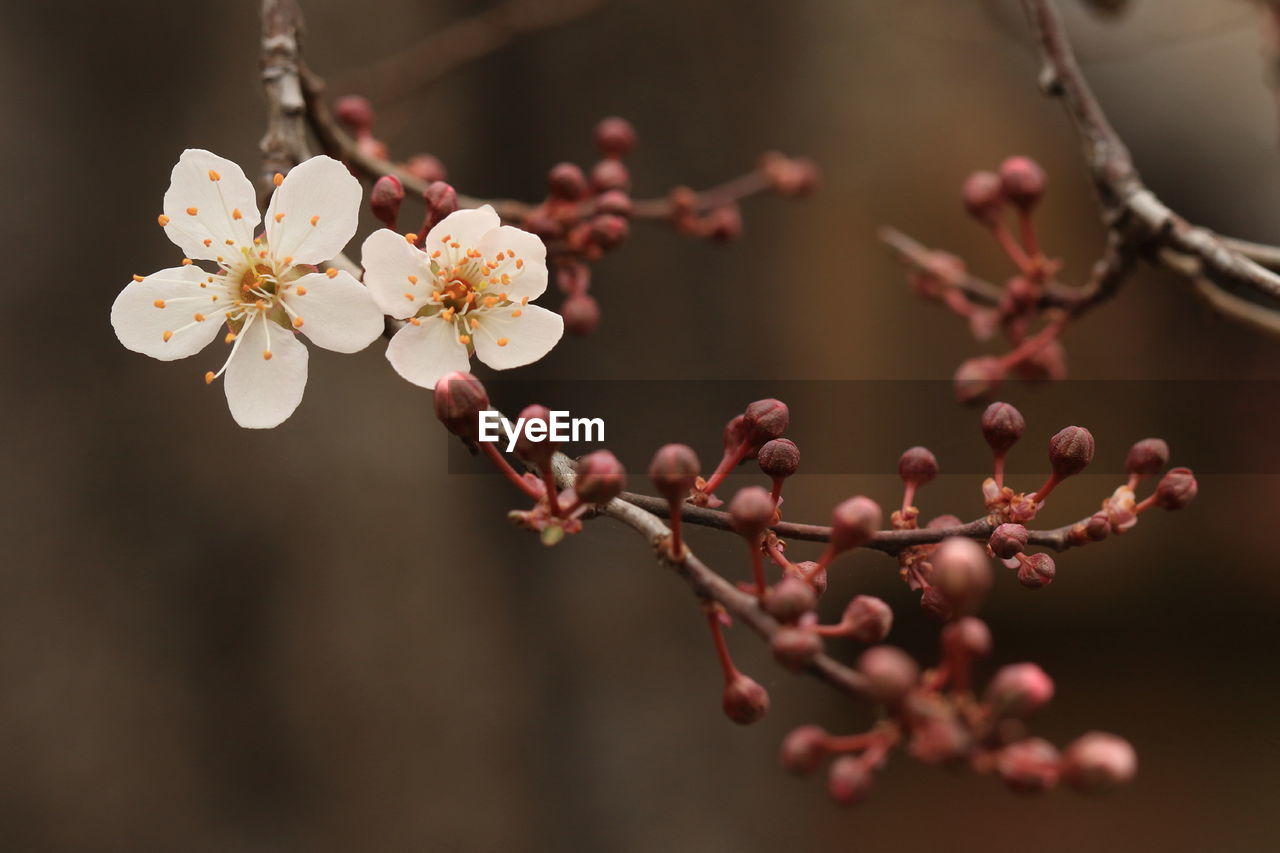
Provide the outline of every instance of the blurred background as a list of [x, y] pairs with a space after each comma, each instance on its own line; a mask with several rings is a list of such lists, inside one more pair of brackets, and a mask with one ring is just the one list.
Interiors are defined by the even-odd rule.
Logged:
[[[1093, 727], [1128, 736], [1142, 757], [1138, 780], [1111, 798], [1015, 797], [994, 780], [893, 759], [860, 809], [832, 807], [819, 780], [787, 777], [775, 759], [780, 737], [801, 722], [856, 732], [870, 715], [819, 684], [781, 672], [741, 630], [729, 636], [740, 666], [772, 689], [773, 709], [761, 724], [741, 730], [720, 715], [717, 666], [693, 597], [630, 532], [602, 522], [550, 551], [503, 520], [516, 498], [500, 479], [455, 473], [427, 394], [405, 384], [386, 366], [381, 342], [350, 358], [313, 349], [306, 401], [282, 428], [258, 434], [234, 426], [218, 386], [203, 386], [213, 353], [166, 365], [122, 349], [108, 324], [109, 305], [130, 276], [170, 265], [177, 253], [153, 224], [173, 161], [184, 147], [205, 147], [255, 169], [265, 114], [257, 77], [258, 12], [253, 2], [139, 0], [7, 7], [0, 38], [4, 234], [16, 260], [0, 299], [3, 491], [0, 521], [0, 848], [17, 851], [668, 850], [1088, 850], [1249, 851], [1275, 849], [1277, 653], [1276, 478], [1247, 467], [1250, 451], [1276, 438], [1277, 343], [1215, 319], [1180, 280], [1146, 270], [1065, 338], [1075, 384], [1034, 415], [1017, 463], [1038, 481], [1045, 437], [1095, 412], [1102, 472], [1070, 482], [1045, 522], [1078, 519], [1112, 488], [1126, 446], [1166, 424], [1178, 465], [1236, 455], [1201, 478], [1201, 499], [1182, 515], [1152, 514], [1132, 535], [1063, 557], [1055, 586], [1033, 595], [1003, 575], [984, 613], [996, 636], [995, 664], [1034, 659], [1057, 679], [1058, 697], [1035, 728], [1060, 744]], [[646, 224], [594, 274], [604, 319], [594, 338], [568, 340], [526, 375], [547, 380], [699, 380], [701, 406], [668, 405], [649, 443], [684, 440], [714, 459], [721, 423], [752, 398], [727, 380], [778, 380], [894, 380], [872, 403], [851, 383], [792, 407], [797, 432], [877, 450], [882, 468], [797, 477], [788, 487], [790, 518], [820, 521], [835, 501], [858, 491], [892, 503], [896, 453], [915, 442], [980, 448], [975, 412], [950, 403], [945, 381], [960, 361], [983, 351], [955, 318], [916, 298], [873, 234], [885, 222], [963, 255], [989, 279], [1009, 274], [992, 245], [959, 211], [958, 186], [967, 173], [1021, 152], [1041, 160], [1053, 182], [1042, 216], [1045, 240], [1079, 281], [1102, 243], [1089, 186], [1064, 114], [1035, 90], [1036, 64], [1013, 2], [827, 0], [615, 0], [593, 14], [382, 102], [378, 132], [401, 157], [425, 149], [445, 160], [453, 183], [471, 194], [540, 198], [546, 169], [561, 159], [591, 160], [590, 127], [610, 113], [631, 118], [642, 140], [631, 162], [638, 196], [659, 195], [678, 182], [703, 187], [746, 169], [769, 147], [815, 158], [825, 178], [812, 200], [757, 199], [746, 206], [746, 238], [718, 248]], [[1280, 150], [1266, 48], [1254, 6], [1241, 0], [1136, 0], [1118, 17], [1063, 0], [1087, 73], [1152, 187], [1191, 220], [1249, 239], [1280, 241]], [[340, 95], [367, 63], [488, 4], [418, 0], [306, 0], [309, 61]], [[839, 563], [824, 605], [833, 617], [856, 591], [883, 595], [899, 614], [892, 640], [929, 661], [937, 635], [886, 559], [865, 553]], [[920, 495], [924, 513], [978, 514], [978, 478], [940, 453], [946, 475]], [[744, 571], [740, 542], [695, 530], [692, 544], [728, 576]], [[1229, 380], [1242, 407], [1167, 405]], [[1011, 387], [1006, 397], [1032, 412], [1038, 391]], [[1118, 379], [1127, 391], [1100, 407], [1096, 391]], [[662, 405], [637, 393], [636, 414]]]

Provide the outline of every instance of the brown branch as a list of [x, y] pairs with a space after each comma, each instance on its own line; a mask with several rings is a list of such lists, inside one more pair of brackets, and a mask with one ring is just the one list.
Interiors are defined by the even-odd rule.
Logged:
[[274, 174], [287, 172], [292, 167], [309, 156], [305, 124], [306, 105], [300, 78], [300, 61], [303, 26], [302, 15], [296, 0], [262, 0], [261, 76], [268, 109], [267, 129], [259, 144], [263, 158], [262, 187], [269, 194]]

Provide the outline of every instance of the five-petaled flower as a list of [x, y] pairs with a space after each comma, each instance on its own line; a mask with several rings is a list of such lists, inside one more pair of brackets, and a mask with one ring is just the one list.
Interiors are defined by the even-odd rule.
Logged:
[[551, 350], [564, 334], [561, 315], [528, 303], [544, 293], [548, 279], [545, 245], [536, 236], [511, 226], [503, 226], [493, 208], [487, 205], [450, 214], [427, 233], [422, 250], [406, 237], [384, 228], [370, 235], [361, 248], [365, 283], [385, 314], [408, 321], [387, 346], [387, 358], [402, 377], [419, 386], [432, 389], [440, 378], [451, 371], [467, 372], [472, 352], [493, 369], [509, 369], [534, 362]]
[[[296, 337], [295, 329], [323, 348], [346, 353], [362, 350], [383, 332], [383, 316], [367, 290], [348, 273], [334, 269], [318, 273], [313, 266], [337, 256], [356, 231], [362, 191], [359, 183], [340, 162], [323, 156], [306, 160], [277, 181], [262, 234], [255, 236], [259, 215], [253, 186], [238, 165], [202, 149], [185, 150], [174, 169], [159, 220], [167, 236], [187, 254], [182, 265], [135, 278], [116, 298], [110, 317], [118, 337], [126, 348], [166, 361], [192, 356], [222, 334], [231, 351], [221, 369], [204, 374], [207, 383], [226, 373], [225, 390], [231, 414], [243, 428], [270, 428], [284, 421], [300, 403], [307, 377], [308, 352]], [[199, 268], [192, 260], [215, 262], [216, 273]]]

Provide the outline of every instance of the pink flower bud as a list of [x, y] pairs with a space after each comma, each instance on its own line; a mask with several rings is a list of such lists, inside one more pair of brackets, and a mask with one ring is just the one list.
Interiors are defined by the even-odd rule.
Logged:
[[901, 456], [898, 465], [898, 474], [904, 482], [918, 487], [932, 481], [937, 475], [939, 471], [939, 465], [933, 453], [924, 447], [918, 446], [907, 449]]
[[928, 717], [919, 722], [914, 728], [909, 749], [911, 755], [921, 762], [931, 764], [948, 764], [960, 761], [972, 748], [972, 737], [953, 712]]
[[1054, 683], [1040, 667], [1031, 663], [1019, 663], [1005, 666], [998, 670], [987, 687], [985, 699], [997, 717], [1026, 717], [1048, 704], [1054, 694]]
[[797, 622], [800, 618], [814, 610], [818, 597], [813, 587], [797, 576], [788, 576], [765, 591], [761, 602], [766, 612], [782, 623], [787, 624]]
[[1139, 477], [1149, 477], [1155, 475], [1168, 464], [1170, 453], [1169, 446], [1164, 440], [1157, 438], [1147, 438], [1136, 443], [1129, 449], [1126, 459], [1125, 465], [1127, 473]]
[[1039, 165], [1028, 157], [1016, 156], [1005, 160], [1000, 169], [1000, 177], [1003, 194], [1011, 203], [1024, 211], [1030, 211], [1035, 207], [1042, 197], [1046, 187], [1047, 179], [1044, 172]]
[[1063, 767], [1063, 777], [1071, 785], [1082, 792], [1097, 793], [1131, 781], [1136, 774], [1137, 766], [1136, 752], [1128, 741], [1115, 735], [1101, 732], [1090, 732], [1080, 737], [1065, 749]]
[[601, 193], [611, 190], [616, 190], [626, 193], [630, 192], [631, 186], [630, 170], [618, 159], [605, 159], [598, 162], [592, 167], [591, 176], [591, 187], [597, 193]]
[[790, 440], [783, 438], [771, 440], [763, 444], [757, 454], [757, 460], [762, 472], [771, 478], [778, 479], [793, 476], [798, 469], [800, 458], [798, 447]]
[[630, 225], [628, 219], [612, 214], [600, 214], [593, 217], [590, 222], [590, 239], [592, 243], [607, 251], [614, 249], [621, 245], [630, 236]]
[[725, 714], [734, 722], [741, 725], [750, 725], [762, 719], [767, 713], [770, 705], [769, 694], [762, 686], [748, 676], [738, 673], [725, 686], [722, 699], [722, 706]]
[[374, 216], [388, 228], [395, 230], [397, 226], [398, 215], [405, 193], [403, 186], [399, 179], [394, 176], [387, 175], [379, 178], [374, 184], [370, 193], [370, 207]]
[[1059, 479], [1077, 474], [1084, 470], [1093, 458], [1095, 447], [1094, 439], [1088, 429], [1075, 426], [1068, 426], [1050, 438], [1048, 447], [1049, 459], [1053, 473]]
[[[525, 462], [537, 466], [541, 471], [546, 469], [556, 449], [556, 444], [549, 439], [551, 415], [548, 407], [536, 404], [525, 407], [519, 414], [517, 418], [524, 421], [525, 428], [520, 431], [516, 438], [514, 450], [516, 455]], [[542, 440], [533, 440], [530, 433], [542, 436]]]
[[1195, 498], [1198, 492], [1198, 485], [1193, 473], [1190, 469], [1182, 467], [1172, 469], [1165, 474], [1158, 485], [1155, 495], [1155, 504], [1167, 510], [1176, 510], [1184, 508]]
[[723, 243], [737, 240], [742, 236], [743, 228], [741, 209], [736, 205], [723, 205], [710, 211], [706, 216], [707, 236], [713, 241]]
[[579, 459], [576, 471], [574, 490], [578, 497], [585, 502], [598, 505], [607, 503], [621, 493], [626, 483], [626, 473], [624, 467], [609, 450], [597, 450]]
[[781, 437], [785, 432], [789, 424], [789, 410], [785, 403], [775, 399], [769, 398], [752, 402], [743, 413], [743, 428], [747, 439], [753, 446], [758, 447], [771, 440]]
[[594, 141], [601, 153], [607, 157], [616, 158], [621, 158], [627, 155], [634, 149], [637, 142], [637, 134], [630, 122], [623, 118], [617, 117], [608, 117], [599, 122], [594, 129]]
[[656, 489], [671, 503], [681, 503], [695, 485], [701, 467], [698, 458], [692, 449], [684, 444], [666, 444], [658, 450], [652, 460], [649, 470], [650, 477]]
[[428, 185], [423, 193], [423, 198], [426, 209], [423, 225], [420, 229], [420, 234], [425, 235], [432, 228], [445, 218], [458, 210], [458, 202], [456, 190], [450, 185], [442, 181], [437, 181]]
[[794, 572], [800, 573], [807, 578], [809, 585], [813, 588], [816, 595], [821, 598], [828, 588], [828, 572], [815, 561], [803, 561], [795, 565], [795, 570], [788, 570], [789, 577]]
[[577, 201], [586, 197], [589, 191], [586, 177], [580, 167], [571, 163], [564, 162], [556, 165], [548, 172], [548, 192], [554, 198], [569, 201]]
[[932, 585], [925, 588], [921, 597], [920, 604], [923, 611], [932, 618], [938, 621], [945, 622], [951, 619], [954, 614], [954, 610], [950, 602], [937, 587]]
[[1025, 428], [1025, 420], [1019, 410], [1005, 402], [993, 402], [984, 412], [981, 419], [981, 427], [984, 439], [995, 453], [1006, 453], [1020, 438]]
[[832, 763], [828, 777], [828, 792], [833, 801], [843, 806], [851, 806], [862, 802], [869, 794], [873, 781], [872, 773], [861, 758], [849, 754], [838, 758]]
[[954, 390], [958, 401], [965, 403], [977, 401], [994, 393], [1005, 376], [1005, 370], [997, 358], [991, 357], [980, 357], [966, 360], [958, 367], [953, 379]]
[[967, 657], [985, 657], [990, 654], [992, 647], [992, 636], [986, 623], [974, 617], [964, 617], [948, 624], [942, 628], [941, 642], [949, 652], [962, 654]]
[[1058, 781], [1061, 756], [1058, 750], [1049, 742], [1040, 738], [1029, 738], [1007, 745], [997, 753], [995, 759], [995, 770], [1011, 789], [1020, 793], [1039, 793], [1053, 788]]
[[880, 528], [883, 516], [880, 506], [871, 499], [861, 496], [855, 496], [837, 505], [833, 511], [830, 539], [830, 550], [833, 556], [860, 546], [869, 541]]
[[957, 612], [963, 614], [971, 613], [977, 609], [985, 598], [994, 578], [989, 558], [981, 545], [967, 538], [953, 537], [943, 541], [929, 558], [933, 568], [930, 580]]
[[1111, 526], [1110, 519], [1106, 512], [1100, 511], [1091, 516], [1085, 525], [1085, 534], [1090, 541], [1100, 541], [1107, 538], [1111, 531]]
[[489, 399], [483, 385], [471, 374], [460, 372], [450, 372], [437, 381], [433, 393], [433, 402], [436, 415], [448, 431], [468, 441], [474, 441], [478, 433], [479, 412], [489, 409]]
[[595, 212], [599, 214], [608, 214], [621, 217], [629, 220], [634, 211], [633, 202], [629, 194], [619, 190], [610, 190], [600, 194], [596, 199], [595, 206]]
[[899, 703], [916, 684], [919, 677], [919, 667], [907, 653], [893, 646], [881, 645], [865, 650], [857, 661], [857, 669], [868, 679], [868, 695], [880, 704], [892, 705]]
[[893, 622], [893, 612], [889, 605], [879, 598], [868, 595], [858, 595], [851, 600], [844, 612], [841, 623], [848, 628], [849, 635], [860, 642], [869, 644], [881, 642], [890, 632]]
[[793, 626], [783, 626], [773, 634], [770, 645], [775, 659], [786, 668], [797, 671], [807, 668], [813, 661], [814, 657], [821, 653], [823, 648], [822, 638], [810, 629]]
[[774, 514], [774, 503], [768, 491], [758, 486], [748, 486], [737, 491], [729, 503], [728, 512], [731, 524], [735, 532], [753, 542], [770, 527]]
[[1004, 205], [1003, 186], [1000, 176], [991, 172], [980, 171], [972, 174], [966, 179], [962, 189], [962, 200], [965, 208], [969, 215], [980, 222], [989, 224], [994, 221]]
[[808, 775], [816, 770], [826, 755], [826, 742], [829, 736], [825, 730], [815, 725], [803, 725], [790, 732], [783, 741], [780, 754], [781, 762], [785, 769], [796, 775]]
[[359, 95], [347, 95], [338, 98], [334, 105], [333, 112], [338, 121], [356, 135], [367, 133], [375, 122], [376, 116], [373, 106], [367, 98]]
[[597, 328], [600, 318], [600, 310], [597, 302], [591, 295], [583, 293], [571, 296], [562, 303], [560, 310], [567, 330], [574, 334], [582, 336], [589, 334]]
[[1036, 553], [1025, 557], [1021, 560], [1017, 573], [1017, 578], [1022, 585], [1030, 589], [1039, 589], [1050, 584], [1056, 576], [1056, 565], [1052, 557], [1045, 553]]
[[1028, 533], [1024, 525], [1012, 523], [1004, 523], [997, 527], [989, 539], [988, 544], [995, 556], [1002, 559], [1010, 559], [1024, 550], [1028, 540]]
[[957, 516], [950, 514], [943, 514], [932, 519], [926, 524], [926, 528], [933, 529], [945, 529], [962, 525], [963, 521]]
[[405, 170], [418, 179], [428, 183], [447, 181], [447, 170], [441, 161], [435, 156], [425, 153], [420, 153], [412, 156], [405, 165]]

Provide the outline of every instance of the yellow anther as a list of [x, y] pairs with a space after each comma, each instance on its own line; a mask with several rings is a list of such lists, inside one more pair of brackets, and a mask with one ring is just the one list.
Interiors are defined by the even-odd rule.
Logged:
[[172, 337], [174, 333], [169, 330], [167, 330], [162, 333], [162, 340], [167, 343]]
[[512, 318], [517, 318], [523, 314], [521, 310], [517, 309], [512, 312], [511, 315]]
[[509, 285], [511, 282], [510, 276], [504, 273], [500, 277], [501, 283], [504, 285]]
[[495, 260], [500, 262], [500, 261], [504, 260], [506, 256], [503, 252], [499, 252], [495, 257]]
[[234, 246], [235, 244], [234, 240], [230, 239], [226, 239], [224, 243], [228, 246]]
[[286, 215], [282, 212], [274, 215], [274, 219], [276, 223], [280, 223]]
[[499, 338], [496, 342], [499, 347], [505, 347], [509, 342], [507, 338], [503, 337], [504, 338]]
[[444, 235], [441, 242], [446, 244], [449, 243], [452, 238], [452, 237], [451, 233], [450, 235]]
[[265, 250], [258, 252], [258, 257], [261, 259], [266, 259], [269, 253]]
[[405, 240], [410, 244], [414, 244], [417, 242], [418, 236], [417, 234], [411, 232], [404, 234]]
[[198, 214], [198, 208], [193, 206], [185, 209], [188, 215], [194, 216]]
[[185, 265], [190, 265], [194, 262], [189, 258], [182, 258], [182, 265], [187, 266]]
[[[301, 296], [302, 295], [306, 295], [307, 289], [303, 286], [300, 285], [296, 287], [296, 291], [297, 295]], [[330, 276], [331, 278], [334, 276]]]
[[470, 343], [471, 339], [469, 335], [464, 334], [460, 335], [458, 339], [460, 343], [466, 345]]
[[198, 312], [193, 315], [193, 319], [197, 322], [202, 322], [205, 320], [205, 316]]
[[414, 317], [409, 319], [409, 323], [414, 326], [421, 326], [421, 321], [418, 317]]
[[451, 248], [457, 249], [461, 248], [460, 244], [456, 242], [448, 243]]
[[336, 278], [339, 272], [338, 268], [331, 268], [326, 271], [326, 276], [331, 279]]
[[278, 172], [273, 175], [273, 183], [277, 188], [283, 183], [284, 177], [281, 173]]
[[281, 260], [282, 265], [287, 266], [291, 266], [293, 261], [292, 256], [286, 256]]
[[263, 360], [271, 360], [273, 353], [269, 350], [265, 350], [262, 354]]
[[313, 215], [310, 220], [310, 224], [313, 226], [317, 226], [319, 219], [319, 215]]
[[158, 224], [163, 227], [169, 223], [170, 219], [168, 216], [162, 214], [157, 217]]
[[526, 296], [521, 298], [521, 305], [527, 305], [529, 301], [529, 298], [530, 297]]
[[293, 321], [293, 326], [296, 328], [300, 328], [304, 323], [303, 317], [297, 316]]
[[219, 173], [212, 169], [208, 171], [208, 176], [210, 180], [215, 182], [220, 180], [220, 176]]
[[207, 238], [203, 240], [203, 245], [206, 247], [211, 247], [212, 243], [212, 239]]
[[524, 264], [523, 259], [517, 259], [515, 265], [517, 269], [522, 269]]
[[479, 324], [479, 320], [473, 317], [469, 319], [469, 324], [472, 329], [478, 328]]
[[132, 276], [132, 280], [136, 282], [140, 282], [144, 280], [144, 276], [136, 275], [136, 274]]
[[154, 307], [159, 308], [165, 308], [165, 301], [162, 299], [158, 299], [153, 302]]
[[228, 332], [224, 339], [224, 343], [230, 344], [237, 338], [236, 333], [232, 332]]
[[417, 276], [412, 274], [407, 276], [408, 281], [412, 284], [416, 285], [418, 281]]
[[435, 259], [439, 258], [442, 254], [441, 250], [436, 249], [430, 253], [430, 258]]
[[403, 293], [404, 297], [409, 301], [414, 301], [415, 297], [412, 293]]
[[484, 299], [484, 304], [486, 308], [491, 308], [495, 306], [498, 301], [496, 297], [489, 296]]
[[240, 210], [237, 208], [232, 210], [232, 218], [235, 220], [239, 220], [243, 218]]
[[208, 371], [204, 376], [204, 380], [207, 385], [212, 383], [216, 379], [216, 374], [212, 371]]

